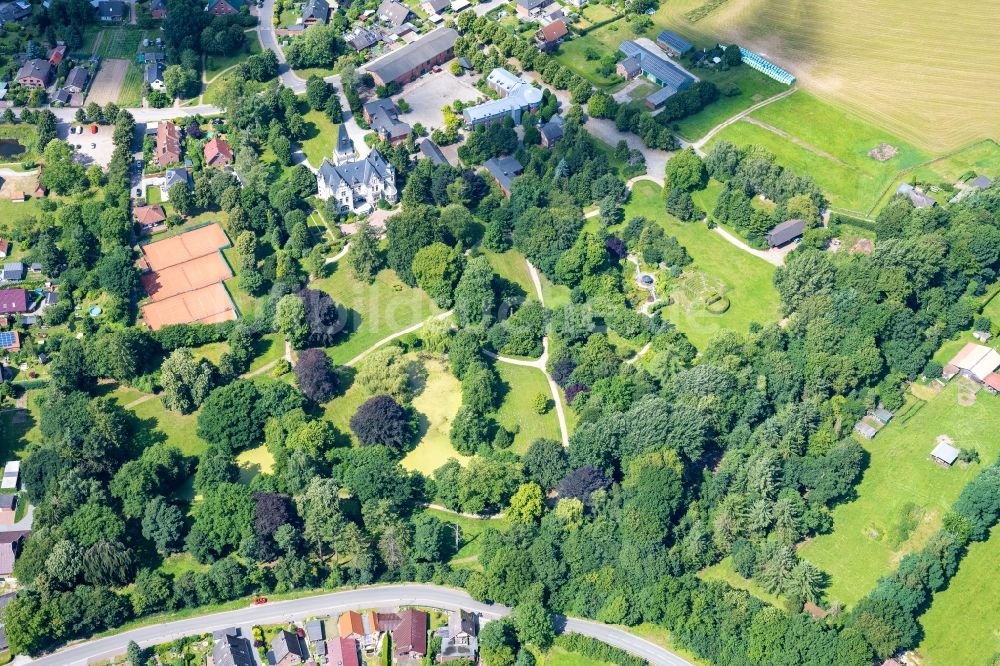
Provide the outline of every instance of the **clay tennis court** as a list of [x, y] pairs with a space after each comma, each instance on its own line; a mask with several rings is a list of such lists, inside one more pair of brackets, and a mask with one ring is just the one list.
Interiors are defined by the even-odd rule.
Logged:
[[207, 226], [196, 229], [159, 241], [142, 246], [142, 250], [152, 271], [158, 271], [196, 258], [215, 253], [219, 250], [230, 245], [229, 241], [221, 227], [215, 223]]
[[155, 331], [166, 325], [185, 323], [216, 323], [224, 321], [235, 320], [237, 316], [232, 302], [224, 286], [220, 282], [202, 288], [181, 293], [166, 299], [150, 303], [142, 307], [143, 319], [150, 328]]
[[199, 289], [232, 277], [232, 271], [220, 253], [216, 252], [183, 263], [171, 266], [156, 272], [146, 274], [141, 277], [142, 285], [153, 301], [161, 301], [181, 293]]
[[140, 278], [152, 302], [142, 306], [143, 319], [151, 329], [156, 330], [166, 325], [184, 323], [214, 323], [237, 319], [236, 309], [222, 281], [233, 276], [232, 272], [220, 250], [229, 246], [229, 241], [220, 226], [213, 224], [143, 246], [142, 251], [151, 271]]

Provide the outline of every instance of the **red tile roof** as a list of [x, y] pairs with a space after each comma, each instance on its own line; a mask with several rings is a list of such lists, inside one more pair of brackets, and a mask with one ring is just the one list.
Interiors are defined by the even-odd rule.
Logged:
[[216, 158], [220, 156], [224, 158], [227, 162], [231, 162], [233, 158], [233, 154], [231, 148], [226, 140], [218, 137], [216, 137], [207, 142], [204, 147], [204, 154], [206, 163], [212, 164]]
[[10, 244], [8, 240], [0, 238], [0, 251], [6, 255], [9, 251], [10, 248]]
[[409, 609], [400, 612], [399, 615], [401, 620], [399, 624], [392, 632], [392, 641], [394, 653], [398, 655], [418, 654], [424, 656], [427, 652], [427, 637], [428, 617], [426, 612]]
[[994, 372], [987, 375], [984, 379], [984, 383], [988, 386], [996, 391], [1000, 391], [1000, 374]]
[[144, 225], [156, 224], [165, 221], [165, 213], [161, 205], [151, 205], [133, 208], [133, 214], [137, 223]]
[[66, 45], [59, 45], [50, 51], [48, 58], [49, 61], [52, 65], [57, 66], [62, 62], [66, 52]]
[[569, 33], [565, 23], [562, 19], [559, 19], [546, 26], [539, 31], [545, 43], [552, 43], [565, 36]]
[[167, 121], [159, 124], [157, 128], [157, 138], [155, 156], [156, 161], [162, 166], [181, 161], [182, 155], [180, 143], [180, 135], [179, 128], [173, 122]]
[[359, 666], [358, 649], [356, 641], [352, 638], [334, 638], [327, 641], [327, 663], [331, 666]]

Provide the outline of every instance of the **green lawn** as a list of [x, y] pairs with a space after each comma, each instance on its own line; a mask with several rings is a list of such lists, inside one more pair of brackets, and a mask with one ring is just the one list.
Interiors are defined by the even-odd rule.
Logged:
[[250, 371], [255, 370], [269, 363], [282, 357], [284, 353], [284, 337], [280, 334], [276, 333], [263, 336], [255, 345], [256, 356], [251, 363], [250, 367]]
[[[829, 574], [831, 583], [826, 595], [828, 600], [851, 604], [870, 591], [878, 577], [889, 573], [904, 554], [918, 550], [940, 525], [943, 514], [949, 509], [967, 483], [982, 470], [982, 465], [942, 467], [930, 461], [928, 455], [940, 434], [947, 434], [958, 447], [977, 449], [985, 464], [992, 462], [1000, 452], [1000, 438], [995, 437], [1000, 425], [1000, 400], [984, 391], [979, 393], [973, 405], [966, 407], [958, 405], [959, 381], [953, 380], [942, 392], [928, 402], [905, 423], [898, 421], [891, 423], [872, 440], [861, 441], [871, 457], [861, 481], [856, 487], [857, 499], [837, 507], [833, 510], [834, 526], [832, 533], [815, 538], [800, 548], [799, 554]], [[908, 539], [894, 547], [891, 534], [899, 525], [902, 509], [912, 503], [921, 519]]]
[[527, 299], [537, 301], [536, 291], [530, 276], [524, 256], [516, 250], [510, 250], [500, 254], [483, 249], [482, 254], [488, 258], [495, 272], [501, 277], [519, 286], [524, 292]]
[[549, 309], [554, 309], [564, 305], [568, 305], [571, 301], [571, 292], [570, 288], [564, 285], [558, 285], [554, 284], [543, 274], [539, 271], [539, 275], [545, 307]]
[[161, 400], [157, 397], [137, 405], [131, 410], [139, 420], [139, 426], [143, 432], [147, 433], [152, 443], [156, 441], [164, 441], [168, 444], [177, 447], [186, 455], [199, 455], [206, 450], [207, 444], [196, 435], [197, 423], [197, 413], [184, 415], [176, 412], [166, 410]]
[[143, 71], [139, 66], [134, 63], [130, 63], [128, 67], [120, 89], [117, 104], [122, 107], [141, 107], [144, 90], [144, 82]]
[[[925, 161], [928, 157], [924, 152], [869, 124], [800, 90], [791, 96], [766, 106], [751, 114], [752, 118], [771, 127], [766, 128], [742, 120], [722, 130], [711, 142], [726, 140], [739, 145], [755, 144], [766, 148], [774, 153], [779, 164], [801, 175], [810, 175], [827, 195], [834, 206], [863, 213], [872, 209], [899, 172]], [[883, 142], [890, 144], [900, 152], [894, 157], [881, 163], [866, 154]]]
[[479, 555], [481, 548], [478, 537], [486, 528], [505, 529], [508, 524], [506, 519], [498, 518], [488, 520], [467, 518], [455, 515], [448, 512], [432, 509], [425, 509], [426, 513], [437, 517], [458, 527], [458, 539], [459, 549], [451, 560], [453, 564], [461, 560], [469, 561]]
[[195, 358], [202, 358], [208, 360], [218, 366], [222, 354], [229, 350], [229, 344], [226, 342], [218, 342], [216, 343], [211, 343], [192, 349], [192, 352]]
[[202, 572], [208, 570], [208, 565], [203, 565], [199, 563], [188, 553], [177, 553], [166, 558], [161, 564], [159, 570], [163, 573], [176, 577], [185, 572]]
[[269, 474], [272, 470], [275, 462], [272, 454], [265, 444], [262, 444], [255, 448], [244, 451], [237, 455], [236, 462], [239, 468], [240, 477], [240, 481], [248, 485], [255, 476], [261, 473]]
[[[635, 183], [631, 199], [626, 206], [626, 219], [640, 215], [658, 222], [686, 248], [693, 261], [671, 291], [675, 302], [664, 309], [665, 315], [679, 327], [697, 347], [704, 349], [719, 330], [746, 331], [751, 322], [767, 323], [778, 319], [779, 298], [773, 287], [773, 266], [732, 245], [700, 223], [682, 223], [664, 211], [660, 186], [648, 181]], [[732, 302], [729, 310], [722, 314], [712, 314], [705, 310], [701, 298], [705, 289], [721, 291]]]
[[610, 662], [599, 661], [577, 652], [570, 652], [559, 646], [554, 646], [544, 654], [536, 655], [536, 663], [540, 666], [612, 666]]
[[0, 414], [0, 462], [5, 462], [16, 457], [22, 456], [28, 445], [41, 440], [40, 425], [40, 408], [37, 401], [45, 390], [34, 389], [28, 392], [27, 404], [28, 410], [5, 411]]
[[205, 68], [204, 73], [206, 80], [211, 80], [217, 75], [223, 71], [240, 63], [249, 55], [259, 53], [261, 49], [259, 41], [254, 33], [247, 33], [246, 42], [243, 48], [237, 53], [225, 56], [217, 55], [207, 55], [205, 58]]
[[955, 575], [946, 589], [934, 595], [930, 609], [919, 619], [924, 631], [924, 637], [917, 650], [923, 666], [949, 666], [953, 664], [989, 664], [996, 654], [1000, 653], [1000, 637], [996, 623], [1000, 613], [1000, 528], [994, 528], [988, 541], [971, 544]]
[[342, 364], [387, 336], [425, 320], [440, 311], [423, 291], [406, 286], [392, 271], [387, 269], [380, 272], [371, 286], [354, 279], [348, 266], [343, 261], [333, 265], [333, 274], [313, 283], [311, 288], [320, 289], [329, 293], [337, 303], [343, 305], [348, 311], [349, 320], [340, 342], [328, 350], [334, 363]]
[[765, 602], [780, 609], [784, 607], [781, 598], [768, 592], [756, 582], [744, 578], [734, 571], [730, 557], [726, 557], [716, 564], [706, 568], [698, 573], [698, 577], [707, 581], [713, 580], [723, 582], [734, 588], [746, 591]]
[[[699, 78], [715, 83], [722, 94], [719, 99], [700, 112], [678, 121], [677, 125], [679, 134], [688, 141], [693, 141], [702, 137], [711, 129], [728, 118], [748, 108], [754, 104], [788, 89], [788, 87], [746, 66], [742, 66], [723, 71], [704, 69], [692, 70]], [[726, 93], [734, 87], [739, 90], [739, 94], [731, 96]]]
[[306, 137], [302, 142], [302, 149], [313, 168], [318, 168], [324, 159], [332, 157], [336, 144], [338, 133], [338, 126], [332, 123], [322, 111], [311, 110], [303, 116], [306, 129]]
[[418, 416], [420, 438], [417, 446], [404, 457], [402, 464], [405, 468], [423, 473], [428, 476], [452, 457], [463, 463], [469, 459], [459, 454], [453, 447], [450, 441], [450, 432], [451, 424], [461, 404], [461, 383], [453, 376], [445, 363], [437, 359], [430, 359], [424, 362], [424, 366], [428, 373], [426, 383], [421, 392], [411, 403]]
[[561, 433], [554, 405], [550, 405], [549, 411], [541, 415], [537, 414], [531, 406], [536, 395], [545, 394], [551, 402], [551, 395], [548, 384], [542, 372], [535, 368], [497, 362], [495, 367], [502, 380], [508, 388], [497, 414], [498, 423], [510, 431], [516, 432], [512, 449], [515, 453], [524, 453], [533, 441], [538, 438], [548, 438], [561, 442]]
[[[626, 36], [619, 26], [626, 25], [624, 21], [618, 21], [597, 29], [584, 36], [571, 39], [560, 44], [553, 58], [568, 69], [599, 87], [608, 87], [623, 80], [613, 71], [610, 76], [604, 76], [598, 70], [602, 58], [610, 54], [617, 55], [617, 44], [612, 45], [614, 35], [618, 37], [618, 43], [626, 39], [630, 39], [631, 35]], [[586, 56], [588, 52], [596, 53], [598, 57], [589, 61]]]

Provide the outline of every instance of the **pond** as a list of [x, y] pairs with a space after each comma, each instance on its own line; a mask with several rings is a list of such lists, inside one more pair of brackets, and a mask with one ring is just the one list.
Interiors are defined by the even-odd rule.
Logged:
[[9, 158], [16, 157], [23, 154], [26, 150], [24, 146], [20, 143], [18, 139], [10, 138], [0, 138], [0, 158]]

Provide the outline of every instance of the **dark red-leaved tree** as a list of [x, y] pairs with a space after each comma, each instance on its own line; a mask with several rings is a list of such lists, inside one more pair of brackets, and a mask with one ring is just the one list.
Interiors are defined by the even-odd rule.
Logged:
[[337, 386], [337, 379], [332, 362], [322, 349], [310, 348], [301, 352], [294, 368], [297, 384], [304, 395], [312, 400], [322, 403], [332, 398]]
[[413, 429], [408, 412], [391, 397], [386, 395], [378, 395], [370, 399], [360, 406], [350, 421], [350, 429], [364, 445], [383, 445], [396, 449], [403, 449], [413, 437]]
[[331, 346], [338, 333], [345, 327], [346, 317], [341, 315], [337, 305], [328, 293], [319, 290], [303, 289], [296, 294], [302, 299], [305, 307], [305, 319], [309, 329], [309, 343], [314, 346]]

